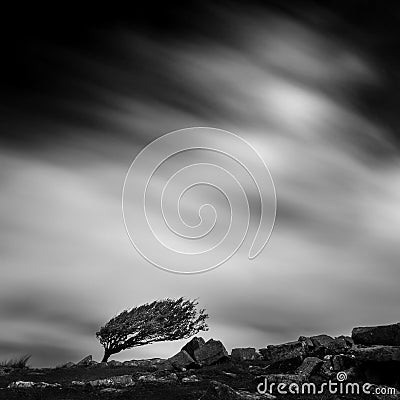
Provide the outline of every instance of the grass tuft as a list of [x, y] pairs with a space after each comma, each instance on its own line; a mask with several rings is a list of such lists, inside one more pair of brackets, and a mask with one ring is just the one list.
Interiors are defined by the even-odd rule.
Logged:
[[27, 354], [19, 357], [14, 358], [0, 362], [0, 367], [17, 368], [26, 368], [28, 362], [31, 357], [32, 356]]

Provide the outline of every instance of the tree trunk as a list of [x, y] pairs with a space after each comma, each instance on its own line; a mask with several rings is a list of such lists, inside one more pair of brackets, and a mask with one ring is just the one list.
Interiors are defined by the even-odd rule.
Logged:
[[107, 362], [109, 358], [112, 354], [109, 350], [105, 350], [104, 353], [104, 354], [103, 358], [101, 362]]

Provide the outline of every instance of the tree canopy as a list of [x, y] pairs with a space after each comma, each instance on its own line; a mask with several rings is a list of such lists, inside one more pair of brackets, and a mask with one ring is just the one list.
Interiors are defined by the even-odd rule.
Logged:
[[204, 309], [197, 310], [198, 300], [189, 300], [182, 297], [177, 299], [168, 299], [158, 300], [135, 307], [130, 310], [125, 310], [113, 318], [103, 326], [99, 330], [96, 335], [104, 349], [104, 356], [102, 362], [107, 361], [110, 356], [126, 349], [142, 346], [156, 342], [177, 340], [191, 337], [198, 332], [209, 330], [206, 321], [208, 317]]

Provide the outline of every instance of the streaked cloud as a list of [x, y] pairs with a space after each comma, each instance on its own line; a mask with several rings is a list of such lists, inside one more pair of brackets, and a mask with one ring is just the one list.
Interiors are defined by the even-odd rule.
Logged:
[[[16, 109], [10, 117], [25, 147], [14, 143], [1, 149], [0, 248], [2, 256], [0, 288], [1, 356], [5, 358], [17, 353], [32, 353], [34, 365], [55, 364], [92, 353], [99, 359], [101, 349], [94, 336], [96, 329], [121, 310], [156, 298], [182, 296], [198, 298], [210, 315], [210, 331], [204, 336], [219, 338], [229, 347], [242, 345], [260, 347], [268, 343], [295, 339], [299, 334], [348, 333], [354, 325], [383, 323], [398, 320], [399, 249], [395, 242], [400, 232], [400, 168], [397, 148], [388, 130], [358, 108], [353, 96], [364, 85], [382, 85], [381, 74], [367, 54], [355, 51], [353, 46], [301, 23], [271, 14], [242, 16], [225, 14], [237, 28], [229, 42], [201, 35], [191, 42], [184, 39], [159, 42], [128, 31], [112, 33], [118, 56], [108, 62], [61, 49], [54, 50], [69, 66], [61, 75], [67, 90], [55, 99], [38, 96], [43, 108], [38, 119], [28, 113], [25, 120], [14, 121], [22, 116]], [[245, 250], [214, 272], [190, 277], [168, 274], [154, 268], [137, 254], [126, 237], [121, 216], [121, 189], [127, 168], [138, 151], [151, 140], [173, 129], [209, 125], [237, 132], [257, 148], [270, 167], [278, 193], [278, 218], [272, 238], [260, 257], [249, 263]], [[169, 356], [180, 347], [181, 342], [154, 345], [120, 354], [116, 358]], [[35, 138], [36, 147], [27, 145]]]

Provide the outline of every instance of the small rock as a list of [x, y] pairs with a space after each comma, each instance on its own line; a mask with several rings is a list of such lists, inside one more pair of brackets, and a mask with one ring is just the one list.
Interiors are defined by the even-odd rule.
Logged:
[[182, 378], [182, 383], [193, 383], [200, 382], [200, 379], [195, 375], [190, 375], [192, 376]]
[[312, 349], [314, 346], [312, 341], [310, 337], [302, 336], [300, 336], [298, 340], [304, 342], [307, 350], [312, 350]]
[[[171, 372], [175, 370], [174, 366], [170, 361], [166, 360], [164, 360], [164, 361], [158, 364], [157, 363], [156, 370], [159, 371], [169, 371]], [[183, 372], [187, 369], [184, 367], [178, 367], [177, 365], [176, 369]]]
[[179, 370], [182, 370], [182, 368], [189, 368], [196, 365], [196, 363], [192, 357], [184, 350], [182, 350], [172, 357], [168, 359], [168, 362], [174, 367]]
[[77, 363], [76, 366], [80, 367], [85, 366], [89, 366], [92, 361], [93, 361], [92, 359], [92, 355], [89, 355], [87, 356]]
[[127, 366], [145, 368], [152, 371], [153, 372], [157, 370], [166, 370], [171, 369], [171, 366], [167, 366], [167, 364], [168, 360], [159, 358], [152, 358], [154, 359], [150, 359], [132, 360], [123, 362], [123, 366]]
[[105, 378], [106, 379], [92, 380], [87, 383], [93, 387], [109, 387], [113, 386], [113, 383], [111, 379]]
[[378, 326], [364, 327], [357, 327], [353, 329], [352, 333], [352, 337], [355, 344], [372, 345], [381, 345], [396, 346], [400, 346], [400, 322], [395, 324]]
[[82, 387], [86, 385], [86, 383], [82, 381], [75, 381], [75, 380], [71, 382], [71, 385], [76, 386]]
[[265, 373], [270, 367], [270, 365], [263, 367], [257, 365], [257, 366], [250, 365], [249, 368], [249, 372], [254, 375], [258, 375], [265, 374]]
[[313, 344], [313, 353], [322, 356], [333, 353], [335, 350], [335, 341], [332, 337], [325, 334], [310, 337], [311, 340]]
[[34, 382], [26, 381], [15, 381], [17, 382], [13, 382], [8, 385], [8, 388], [14, 389], [17, 388], [30, 388], [34, 387], [35, 383]]
[[224, 384], [216, 381], [211, 381], [208, 389], [206, 393], [206, 395], [212, 396], [212, 398], [223, 400], [238, 400], [242, 399], [242, 398], [239, 393], [227, 385]]
[[347, 343], [348, 347], [350, 347], [350, 348], [354, 346], [355, 343], [354, 342], [353, 338], [349, 336], [344, 336], [345, 339]]
[[97, 380], [90, 381], [89, 384], [94, 387], [125, 387], [132, 386], [136, 385], [131, 375], [124, 375], [120, 376], [114, 376], [109, 378]]
[[332, 381], [336, 380], [338, 372], [345, 373], [347, 377], [346, 376], [346, 381], [348, 382], [353, 380], [356, 376], [356, 371], [354, 367], [347, 368], [340, 371], [335, 371], [332, 366], [330, 362], [331, 361], [324, 361], [319, 371], [319, 375], [323, 377], [328, 380], [332, 380]]
[[92, 360], [89, 364], [88, 366], [93, 368], [98, 366], [99, 363], [97, 361], [93, 360]]
[[123, 366], [132, 367], [136, 367], [140, 364], [136, 361], [138, 360], [128, 360], [123, 362]]
[[223, 374], [230, 377], [235, 378], [237, 377], [237, 374], [229, 372], [223, 371], [222, 370], [222, 374]]
[[152, 365], [161, 363], [165, 361], [165, 359], [159, 358], [153, 358], [146, 360], [152, 364]]
[[163, 377], [158, 377], [153, 374], [148, 374], [140, 376], [138, 380], [142, 382], [155, 383], [174, 383], [178, 381], [178, 376], [174, 373], [173, 373]]
[[295, 342], [290, 342], [278, 345], [270, 345], [265, 348], [259, 350], [265, 360], [273, 362], [278, 362], [292, 359], [305, 356], [305, 343], [302, 341], [293, 341]]
[[62, 386], [62, 385], [58, 383], [54, 383], [38, 382], [39, 383], [35, 383], [34, 386], [35, 387], [44, 389], [45, 388], [61, 388]]
[[9, 384], [8, 387], [12, 389], [19, 388], [29, 389], [30, 388], [42, 388], [40, 389], [49, 388], [61, 388], [61, 384], [57, 383], [36, 382], [26, 381], [17, 381]]
[[304, 379], [308, 379], [323, 361], [318, 358], [314, 357], [306, 357], [300, 367], [297, 368], [296, 373], [296, 374], [301, 375]]
[[336, 355], [332, 356], [331, 360], [331, 364], [333, 371], [339, 372], [344, 370], [347, 368], [349, 368], [352, 360], [351, 358], [347, 356], [342, 354], [343, 355]]
[[200, 348], [205, 344], [205, 340], [203, 338], [199, 337], [195, 337], [189, 341], [186, 345], [182, 347], [181, 351], [185, 351], [194, 359], [195, 359], [195, 355], [194, 354], [195, 350], [196, 350]]
[[228, 353], [221, 341], [211, 339], [202, 346], [194, 351], [194, 358], [199, 364], [204, 365], [211, 365], [216, 363], [228, 357]]
[[349, 337], [343, 336], [339, 336], [334, 339], [334, 347], [336, 351], [336, 353], [347, 352], [353, 345], [354, 344], [351, 338]]
[[238, 362], [257, 359], [257, 354], [255, 348], [249, 348], [251, 347], [247, 348], [238, 348], [232, 349], [232, 353], [231, 354], [232, 360]]
[[333, 369], [330, 358], [329, 360], [324, 360], [319, 370], [319, 375], [320, 375], [325, 378], [328, 379], [332, 380], [336, 375], [336, 373]]

